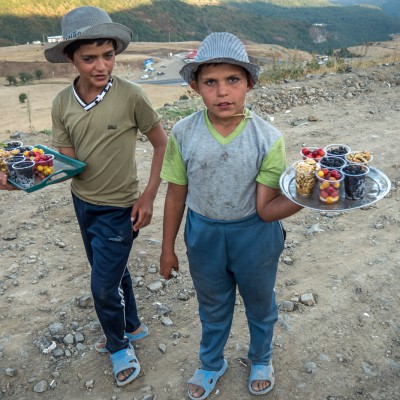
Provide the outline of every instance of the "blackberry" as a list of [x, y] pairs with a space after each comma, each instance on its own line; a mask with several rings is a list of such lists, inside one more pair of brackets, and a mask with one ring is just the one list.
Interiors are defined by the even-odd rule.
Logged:
[[342, 146], [337, 147], [339, 148], [328, 149], [327, 152], [329, 154], [331, 154], [337, 156], [344, 155], [348, 152], [346, 148]]
[[355, 175], [359, 175], [364, 173], [365, 172], [362, 166], [351, 164], [349, 165], [348, 165], [343, 168], [343, 172], [347, 174]]
[[29, 151], [33, 149], [33, 146], [23, 146], [17, 149], [21, 152], [19, 153], [24, 153], [25, 151]]
[[15, 155], [17, 156], [12, 156], [8, 158], [4, 159], [4, 162], [7, 167], [7, 172], [8, 176], [11, 180], [15, 180], [15, 172], [12, 165], [18, 162], [24, 161], [24, 157], [19, 155]]
[[16, 183], [17, 183], [21, 186], [27, 188], [33, 186], [34, 182], [34, 178], [33, 167], [35, 163], [32, 161], [21, 161], [14, 165], [15, 179], [14, 179]]
[[346, 198], [353, 200], [358, 200], [363, 198], [365, 194], [366, 180], [366, 176], [365, 169], [361, 166], [351, 164], [344, 167], [342, 171], [345, 175], [344, 183], [345, 189], [345, 194]]
[[324, 157], [320, 159], [320, 163], [323, 167], [339, 169], [343, 167], [346, 163], [343, 159], [335, 157]]
[[17, 142], [7, 142], [3, 147], [5, 151], [10, 151], [15, 149], [21, 146], [21, 142], [15, 141]]

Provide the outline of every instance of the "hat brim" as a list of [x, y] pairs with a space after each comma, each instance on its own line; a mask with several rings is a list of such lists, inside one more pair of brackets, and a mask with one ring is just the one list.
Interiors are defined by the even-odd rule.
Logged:
[[195, 74], [199, 66], [204, 64], [223, 63], [232, 64], [237, 65], [242, 67], [248, 71], [252, 79], [254, 84], [258, 81], [260, 69], [260, 67], [254, 64], [240, 61], [230, 58], [223, 57], [221, 58], [215, 58], [207, 60], [200, 62], [193, 61], [188, 63], [183, 66], [179, 72], [182, 77], [186, 82], [190, 84], [191, 82], [195, 80]]
[[99, 39], [113, 39], [116, 43], [115, 55], [122, 53], [126, 49], [130, 42], [132, 37], [132, 31], [124, 25], [116, 23], [104, 23], [90, 27], [77, 37], [69, 40], [65, 40], [45, 49], [44, 52], [45, 58], [52, 63], [69, 63], [68, 59], [64, 53], [64, 49], [70, 44], [78, 40]]

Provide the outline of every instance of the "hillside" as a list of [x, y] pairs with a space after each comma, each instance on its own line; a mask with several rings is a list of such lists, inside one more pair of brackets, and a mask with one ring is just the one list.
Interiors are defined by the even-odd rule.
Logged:
[[336, 6], [327, 0], [290, 0], [250, 1], [220, 0], [208, 1], [158, 0], [88, 1], [74, 0], [66, 2], [59, 0], [55, 0], [50, 3], [46, 0], [0, 1], [0, 45], [12, 45], [35, 41], [46, 41], [47, 36], [60, 35], [60, 18], [68, 10], [83, 4], [97, 5], [107, 10], [113, 19], [130, 27], [134, 33], [133, 41], [148, 41], [169, 42], [201, 40], [211, 31], [229, 31], [244, 39], [258, 43], [278, 44], [287, 48], [296, 48], [313, 52], [325, 52], [331, 49], [352, 46], [365, 42], [389, 40], [391, 34], [400, 32], [400, 18], [389, 17], [377, 8]]
[[[259, 400], [398, 400], [400, 391], [400, 357], [399, 324], [400, 318], [399, 231], [400, 177], [397, 146], [400, 127], [400, 67], [389, 58], [385, 64], [369, 69], [357, 69], [358, 58], [351, 73], [316, 73], [297, 80], [257, 87], [249, 93], [247, 104], [284, 134], [288, 165], [299, 159], [302, 146], [324, 146], [330, 143], [344, 143], [356, 150], [370, 150], [374, 153], [373, 167], [383, 171], [392, 182], [392, 191], [379, 202], [348, 212], [322, 212], [306, 209], [284, 220], [288, 238], [279, 264], [275, 294], [280, 313], [273, 340], [273, 360], [276, 377], [275, 389]], [[187, 400], [186, 383], [198, 365], [198, 347], [201, 331], [196, 297], [187, 262], [182, 225], [176, 245], [181, 271], [168, 282], [158, 275], [162, 235], [163, 208], [167, 184], [162, 184], [155, 200], [152, 223], [141, 231], [128, 260], [140, 317], [149, 329], [149, 337], [133, 343], [141, 366], [141, 373], [134, 382], [121, 389], [114, 384], [108, 355], [97, 353], [93, 347], [101, 333], [90, 293], [90, 271], [74, 213], [69, 180], [32, 193], [0, 191], [0, 325], [0, 400]], [[51, 126], [50, 108], [55, 94], [71, 82], [71, 76], [40, 80], [29, 86], [10, 86], [2, 77], [0, 88], [0, 141], [21, 139], [25, 144], [52, 145], [48, 130]], [[232, 329], [225, 352], [230, 367], [208, 400], [258, 400], [247, 390], [249, 335], [242, 297], [237, 295]], [[167, 133], [176, 120], [199, 108], [199, 98], [182, 86], [142, 84], [161, 116]], [[0, 48], [0, 60], [43, 60], [41, 45]], [[163, 58], [158, 43], [153, 47], [131, 43], [124, 60], [149, 55], [165, 64], [167, 76], [175, 59]], [[151, 143], [141, 137], [137, 144], [138, 173], [142, 189], [147, 182], [152, 154]], [[17, 100], [21, 91], [29, 92], [32, 129], [28, 118], [28, 105]], [[378, 49], [384, 54], [390, 49], [377, 44], [362, 53], [371, 58]], [[267, 47], [254, 44], [248, 47], [250, 54], [263, 54]], [[179, 50], [192, 47], [196, 42], [164, 44]], [[400, 54], [399, 47], [392, 54]]]
[[353, 6], [358, 5], [375, 7], [380, 9], [385, 14], [389, 16], [393, 16], [400, 17], [400, 2], [397, 0], [328, 0], [335, 5], [349, 6]]

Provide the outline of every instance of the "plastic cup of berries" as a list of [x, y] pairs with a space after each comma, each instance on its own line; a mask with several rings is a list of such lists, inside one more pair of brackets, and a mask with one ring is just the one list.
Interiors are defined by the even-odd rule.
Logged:
[[369, 164], [373, 159], [373, 154], [369, 151], [352, 151], [347, 154], [346, 154], [345, 158], [348, 164], [365, 165], [369, 166]]
[[347, 163], [346, 160], [340, 157], [336, 157], [324, 156], [319, 161], [321, 168], [331, 168], [339, 170], [344, 167]]
[[16, 163], [22, 161], [24, 161], [24, 157], [19, 155], [15, 155], [17, 156], [12, 156], [4, 159], [4, 161], [3, 161], [6, 167], [8, 178], [12, 180], [13, 181], [15, 181], [15, 172], [13, 166]]
[[34, 167], [35, 163], [32, 161], [28, 161], [24, 160], [13, 164], [13, 168], [15, 172], [15, 183], [16, 183], [22, 187], [27, 188], [28, 188], [34, 185]]
[[316, 174], [318, 183], [319, 199], [322, 203], [330, 204], [334, 204], [338, 202], [340, 198], [340, 191], [341, 185], [344, 179], [344, 175], [339, 170], [330, 168], [321, 168]]
[[320, 147], [310, 146], [308, 147], [303, 147], [300, 152], [300, 156], [301, 155], [303, 159], [310, 158], [318, 160], [324, 156], [325, 156], [325, 150], [322, 148]]
[[6, 151], [10, 151], [21, 148], [23, 146], [23, 142], [21, 141], [9, 141], [4, 143], [3, 148]]
[[344, 144], [329, 144], [331, 145], [327, 145], [324, 149], [326, 153], [327, 156], [332, 157], [339, 157], [344, 158], [347, 153], [351, 152], [351, 148], [348, 146]]
[[33, 160], [35, 163], [34, 170], [35, 176], [37, 176], [40, 180], [44, 180], [47, 176], [52, 175], [54, 171], [53, 167], [54, 161], [54, 155], [48, 154], [38, 154]]
[[25, 156], [25, 158], [27, 158], [26, 154], [33, 149], [33, 146], [24, 145], [21, 147], [17, 149], [21, 152], [19, 153]]
[[341, 171], [344, 175], [344, 181], [345, 195], [347, 199], [355, 200], [359, 200], [364, 198], [366, 189], [366, 178], [370, 170], [368, 166], [364, 165], [348, 164], [347, 166], [343, 167]]

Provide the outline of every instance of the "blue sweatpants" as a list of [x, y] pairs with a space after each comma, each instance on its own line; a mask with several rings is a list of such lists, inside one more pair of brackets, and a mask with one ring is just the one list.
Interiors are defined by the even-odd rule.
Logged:
[[279, 221], [268, 223], [261, 220], [256, 214], [241, 220], [231, 221], [219, 221], [206, 218], [189, 209], [187, 213], [185, 232], [185, 239], [190, 271], [196, 292], [199, 305], [199, 314], [202, 326], [202, 336], [199, 355], [203, 370], [218, 370], [223, 366], [224, 348], [230, 333], [236, 298], [236, 287], [243, 298], [250, 335], [250, 343], [248, 355], [253, 364], [267, 365], [271, 359], [273, 331], [278, 315], [274, 289], [279, 258], [284, 246], [284, 232]]
[[72, 194], [76, 214], [88, 259], [91, 266], [91, 288], [96, 312], [104, 333], [107, 339], [107, 349], [112, 353], [128, 347], [129, 343], [124, 336], [124, 332], [131, 332], [136, 330], [141, 324], [138, 316], [131, 278], [127, 264], [133, 241], [139, 233], [132, 231], [131, 213], [132, 207], [125, 208], [119, 207], [95, 205], [85, 202]]

